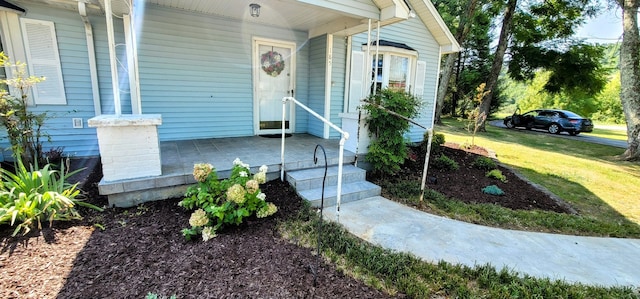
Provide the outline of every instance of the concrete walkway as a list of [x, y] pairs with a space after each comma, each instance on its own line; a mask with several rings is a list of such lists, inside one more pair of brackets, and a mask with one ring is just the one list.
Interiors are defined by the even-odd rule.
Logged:
[[[441, 260], [454, 264], [461, 264], [469, 266], [490, 264], [499, 270], [505, 267], [520, 273], [536, 277], [556, 279], [593, 285], [610, 286], [618, 285], [640, 287], [640, 240], [632, 239], [584, 237], [509, 230], [488, 227], [467, 223], [425, 213], [381, 197], [374, 197], [341, 205], [339, 222], [352, 233], [369, 242], [397, 251], [410, 252], [424, 260], [435, 263]], [[325, 208], [324, 213], [326, 219], [336, 221], [336, 206]]]

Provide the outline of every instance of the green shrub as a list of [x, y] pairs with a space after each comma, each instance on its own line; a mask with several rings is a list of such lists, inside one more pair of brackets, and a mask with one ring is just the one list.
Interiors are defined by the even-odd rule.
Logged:
[[496, 162], [492, 159], [488, 157], [481, 156], [476, 158], [472, 164], [472, 166], [478, 169], [487, 170], [495, 169], [497, 167]]
[[159, 295], [151, 292], [149, 292], [145, 297], [145, 299], [177, 299], [176, 295], [171, 295], [170, 297], [162, 296]]
[[50, 169], [51, 165], [47, 164], [41, 169], [28, 171], [22, 162], [18, 159], [15, 174], [5, 169], [0, 169], [2, 180], [0, 187], [0, 224], [8, 223], [12, 226], [16, 226], [13, 236], [22, 231], [26, 235], [36, 224], [39, 230], [42, 226], [40, 222], [48, 220], [51, 225], [54, 220], [66, 221], [82, 218], [75, 208], [76, 204], [93, 208], [101, 211], [102, 209], [76, 199], [80, 193], [76, 184], [72, 185], [64, 181], [70, 176], [81, 170], [65, 174], [64, 165], [60, 171]]
[[505, 175], [498, 169], [495, 169], [491, 170], [486, 173], [486, 177], [493, 178], [497, 179], [504, 183], [508, 182], [507, 181], [507, 179]]
[[397, 198], [408, 199], [412, 197], [419, 196], [421, 192], [421, 182], [419, 181], [407, 180], [403, 180], [398, 182], [389, 182], [384, 187], [388, 191], [390, 195]]
[[15, 63], [10, 62], [7, 56], [2, 52], [0, 52], [0, 66], [10, 70], [14, 77], [0, 80], [0, 86], [5, 85], [14, 89], [18, 95], [17, 97], [10, 94], [5, 90], [0, 90], [0, 126], [5, 128], [7, 137], [11, 146], [12, 154], [17, 160], [21, 159], [24, 165], [28, 165], [32, 164], [36, 165], [44, 160], [44, 155], [42, 147], [42, 138], [50, 138], [47, 133], [41, 131], [46, 120], [50, 118], [46, 112], [36, 113], [30, 111], [31, 107], [28, 98], [32, 87], [46, 79], [42, 77], [29, 76], [26, 70], [26, 64], [21, 62]]
[[457, 162], [443, 154], [436, 159], [431, 162], [433, 167], [437, 169], [451, 170], [455, 170], [459, 169], [459, 165]]
[[404, 162], [408, 155], [407, 146], [404, 139], [404, 135], [410, 128], [408, 121], [390, 113], [389, 111], [410, 119], [416, 117], [419, 111], [420, 100], [411, 94], [398, 90], [384, 89], [369, 97], [363, 107], [368, 113], [366, 121], [369, 130], [369, 134], [373, 137], [366, 156], [366, 160], [372, 165], [374, 172], [380, 173], [384, 175], [391, 175], [396, 173]]
[[[445, 135], [441, 133], [434, 133], [431, 144], [431, 152], [433, 156], [434, 156], [441, 153], [442, 151], [442, 147], [445, 143]], [[428, 131], [425, 131], [424, 135], [423, 136], [423, 140], [420, 145], [420, 149], [424, 156], [427, 150], [428, 135]]]
[[266, 182], [267, 166], [263, 165], [258, 173], [251, 175], [249, 166], [238, 159], [234, 159], [230, 177], [225, 180], [219, 180], [212, 164], [195, 164], [193, 174], [197, 184], [188, 188], [184, 199], [178, 204], [189, 210], [195, 210], [189, 220], [190, 228], [186, 228], [181, 231], [188, 241], [193, 237], [201, 234], [204, 241], [214, 238], [218, 230], [225, 225], [238, 225], [242, 223], [243, 219], [254, 214], [260, 219], [274, 214], [278, 209], [275, 205], [266, 201], [266, 195], [260, 191], [259, 185]]
[[490, 185], [482, 189], [482, 192], [488, 194], [499, 196], [501, 196], [505, 194], [503, 190], [501, 190], [498, 186], [494, 185]]

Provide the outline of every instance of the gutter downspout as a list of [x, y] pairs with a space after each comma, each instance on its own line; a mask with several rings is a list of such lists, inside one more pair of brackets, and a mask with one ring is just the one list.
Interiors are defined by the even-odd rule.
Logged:
[[97, 72], [97, 68], [95, 50], [95, 46], [93, 38], [93, 33], [92, 26], [87, 15], [86, 10], [86, 6], [84, 2], [78, 2], [78, 10], [84, 25], [87, 44], [87, 47], [89, 66], [91, 83], [95, 115], [97, 116], [101, 115], [101, 103], [99, 91], [99, 84]]

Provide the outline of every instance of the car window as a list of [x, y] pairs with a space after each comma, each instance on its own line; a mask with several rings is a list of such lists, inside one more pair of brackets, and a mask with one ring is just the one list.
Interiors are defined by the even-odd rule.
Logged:
[[566, 117], [573, 118], [582, 118], [581, 116], [575, 113], [568, 111], [564, 111], [564, 115], [565, 113]]

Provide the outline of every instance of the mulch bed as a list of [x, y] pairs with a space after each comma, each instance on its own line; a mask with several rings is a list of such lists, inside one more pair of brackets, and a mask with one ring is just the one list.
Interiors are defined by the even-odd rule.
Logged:
[[[498, 205], [515, 210], [531, 210], [535, 209], [563, 213], [576, 213], [569, 205], [547, 193], [515, 174], [511, 169], [498, 165], [497, 167], [507, 178], [507, 183], [493, 178], [486, 177], [487, 170], [478, 169], [472, 166], [478, 156], [490, 156], [489, 152], [483, 148], [475, 146], [467, 149], [461, 149], [458, 144], [446, 142], [442, 147], [442, 153], [457, 162], [460, 167], [456, 170], [436, 169], [430, 164], [427, 172], [429, 177], [435, 178], [435, 182], [429, 183], [426, 188], [434, 190], [450, 198], [467, 203], [486, 203]], [[416, 157], [415, 161], [409, 161], [404, 164], [400, 173], [391, 178], [368, 175], [368, 179], [374, 183], [384, 184], [383, 181], [393, 184], [402, 180], [420, 182], [424, 165], [424, 154], [419, 154], [419, 149], [415, 148]], [[484, 193], [480, 190], [490, 185], [496, 185], [506, 193], [502, 196], [497, 196]], [[389, 194], [385, 194], [383, 189], [383, 196], [394, 197]], [[438, 156], [431, 156], [430, 161], [431, 162]]]
[[[9, 237], [12, 231], [8, 226], [0, 227], [0, 298], [143, 298], [149, 291], [166, 297], [175, 294], [180, 298], [385, 298], [389, 296], [341, 273], [334, 265], [322, 262], [317, 281], [317, 288], [313, 286], [313, 275], [310, 266], [316, 264], [316, 257], [311, 249], [300, 247], [283, 239], [276, 230], [277, 223], [296, 214], [302, 204], [301, 200], [289, 186], [276, 180], [262, 186], [268, 199], [280, 208], [274, 216], [264, 219], [251, 218], [240, 226], [225, 229], [214, 239], [206, 243], [201, 241], [186, 242], [180, 233], [181, 229], [187, 226], [190, 213], [177, 206], [178, 199], [153, 202], [129, 209], [111, 208], [102, 213], [82, 209], [85, 220], [68, 223], [54, 223], [54, 227], [32, 232], [26, 236], [14, 238]], [[507, 184], [485, 177], [485, 171], [468, 166], [479, 154], [486, 155], [484, 149], [474, 148], [475, 153], [460, 150], [450, 143], [444, 150], [444, 154], [460, 163], [460, 169], [453, 171], [429, 170], [429, 175], [437, 177], [437, 184], [430, 184], [429, 188], [465, 202], [492, 203], [515, 209], [540, 209], [561, 212], [569, 212], [563, 206], [516, 176], [508, 169], [499, 167], [508, 178]], [[106, 205], [106, 199], [97, 193], [97, 181], [101, 178], [100, 167], [82, 174], [89, 201], [100, 206]], [[405, 164], [400, 177], [420, 180], [423, 162], [419, 160]], [[484, 195], [479, 189], [494, 183], [506, 192], [505, 196]]]
[[[186, 242], [180, 232], [187, 225], [190, 213], [177, 206], [178, 199], [154, 202], [127, 209], [113, 208], [101, 213], [82, 209], [85, 220], [73, 223], [54, 223], [54, 228], [46, 228], [23, 237], [9, 238], [12, 230], [6, 226], [0, 228], [0, 298], [144, 298], [149, 291], [167, 297], [174, 294], [179, 298], [388, 298], [389, 296], [341, 273], [334, 266], [323, 261], [317, 278], [317, 287], [313, 287], [314, 276], [309, 267], [316, 264], [317, 259], [312, 250], [295, 245], [280, 237], [276, 229], [276, 223], [297, 213], [301, 206], [301, 200], [287, 184], [277, 180], [265, 184], [262, 189], [279, 208], [277, 214], [265, 219], [251, 219], [240, 226], [223, 230], [218, 237], [207, 242], [198, 241]], [[106, 205], [106, 200], [93, 192], [91, 202]]]

